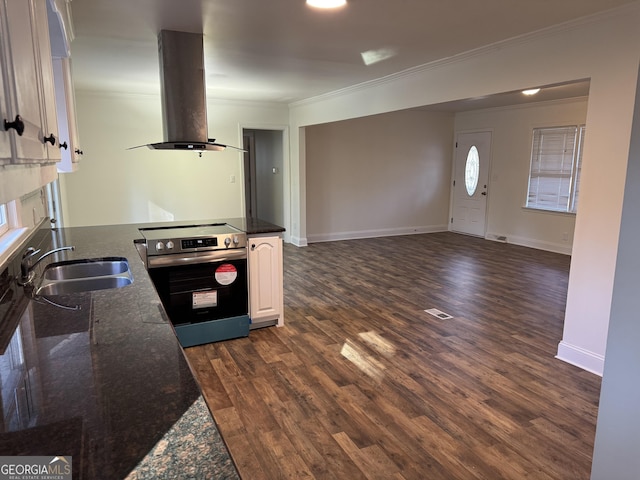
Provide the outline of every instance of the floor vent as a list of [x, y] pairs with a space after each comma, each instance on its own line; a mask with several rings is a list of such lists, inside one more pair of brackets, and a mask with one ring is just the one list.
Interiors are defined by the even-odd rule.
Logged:
[[496, 240], [501, 242], [505, 242], [507, 241], [507, 237], [505, 236], [496, 236]]
[[424, 311], [431, 315], [440, 319], [445, 320], [453, 318], [452, 316], [446, 313], [434, 308], [430, 309]]

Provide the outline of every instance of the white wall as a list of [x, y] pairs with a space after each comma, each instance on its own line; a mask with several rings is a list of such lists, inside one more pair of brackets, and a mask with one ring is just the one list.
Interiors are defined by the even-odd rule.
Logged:
[[466, 98], [589, 78], [591, 82], [587, 118], [589, 129], [585, 144], [581, 182], [580, 209], [576, 218], [564, 333], [558, 351], [559, 358], [596, 373], [602, 372], [613, 286], [613, 279], [633, 109], [640, 56], [640, 3], [635, 3], [603, 16], [579, 21], [472, 52], [363, 85], [291, 105], [291, 216], [290, 231], [294, 242], [305, 244], [307, 239], [306, 192], [305, 126]]
[[487, 229], [486, 238], [493, 239], [499, 236], [506, 236], [508, 242], [567, 254], [571, 252], [575, 222], [575, 215], [537, 211], [523, 208], [526, 202], [531, 154], [532, 132], [534, 128], [585, 124], [587, 112], [587, 98], [576, 99], [473, 111], [456, 114], [455, 121], [456, 132], [479, 130], [492, 130], [491, 169], [487, 210]]
[[18, 208], [20, 217], [20, 226], [32, 230], [47, 216], [46, 197], [44, 188], [41, 188], [21, 197], [19, 200], [20, 204]]
[[308, 242], [447, 230], [454, 132], [488, 130], [492, 132], [491, 174], [487, 213], [487, 239], [506, 235], [508, 242], [567, 254], [571, 252], [576, 215], [535, 211], [523, 208], [526, 200], [533, 128], [586, 123], [587, 98], [565, 100], [462, 112], [455, 115], [455, 126], [451, 124], [452, 114], [413, 110], [405, 110], [306, 127], [306, 148], [307, 238]]
[[624, 198], [618, 255], [615, 277], [609, 333], [599, 407], [591, 480], [637, 480], [640, 476], [640, 457], [637, 452], [640, 441], [640, 385], [637, 374], [640, 370], [640, 324], [637, 313], [640, 309], [640, 296], [637, 291], [640, 284], [640, 258], [637, 245], [640, 231], [640, 82], [635, 104], [635, 114]]
[[453, 138], [453, 114], [418, 111], [401, 111], [386, 114], [312, 126], [306, 128], [306, 145], [307, 237], [309, 242], [447, 230], [447, 223]]
[[[79, 130], [84, 152], [79, 171], [72, 174], [63, 174], [60, 181], [65, 226], [98, 225], [167, 220], [193, 220], [244, 216], [243, 165], [241, 153], [230, 148], [222, 152], [206, 152], [200, 157], [194, 152], [153, 151], [146, 148], [126, 150], [130, 147], [163, 140], [160, 97], [155, 95], [123, 95], [77, 91], [76, 95]], [[213, 101], [208, 101], [208, 120], [209, 134], [220, 142], [238, 146], [242, 145], [240, 124], [244, 122], [268, 126], [286, 124], [288, 116], [286, 107], [262, 104]]]

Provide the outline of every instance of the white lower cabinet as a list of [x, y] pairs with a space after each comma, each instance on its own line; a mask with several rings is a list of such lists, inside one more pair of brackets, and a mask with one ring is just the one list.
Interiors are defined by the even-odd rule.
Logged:
[[284, 325], [283, 290], [283, 254], [282, 239], [278, 236], [257, 236], [248, 238], [249, 298], [249, 314], [251, 318], [251, 328], [255, 328], [274, 324], [280, 326]]

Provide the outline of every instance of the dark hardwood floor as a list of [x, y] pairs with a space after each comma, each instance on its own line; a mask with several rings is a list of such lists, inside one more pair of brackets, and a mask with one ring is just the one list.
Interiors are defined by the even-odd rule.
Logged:
[[[284, 245], [285, 326], [253, 330], [249, 337], [185, 350], [217, 424], [243, 479], [488, 479], [545, 479], [572, 480], [589, 478], [601, 378], [554, 359], [562, 331], [570, 257], [449, 233], [431, 234], [313, 244], [304, 248]], [[437, 318], [423, 311], [434, 308], [453, 316], [449, 319]]]

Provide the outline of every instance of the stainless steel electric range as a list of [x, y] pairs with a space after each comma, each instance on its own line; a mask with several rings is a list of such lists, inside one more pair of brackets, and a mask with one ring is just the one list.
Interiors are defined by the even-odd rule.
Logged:
[[186, 347], [247, 336], [249, 332], [247, 258], [245, 233], [227, 224], [211, 224], [174, 227], [144, 228], [140, 229], [146, 244], [147, 269], [182, 346]]

